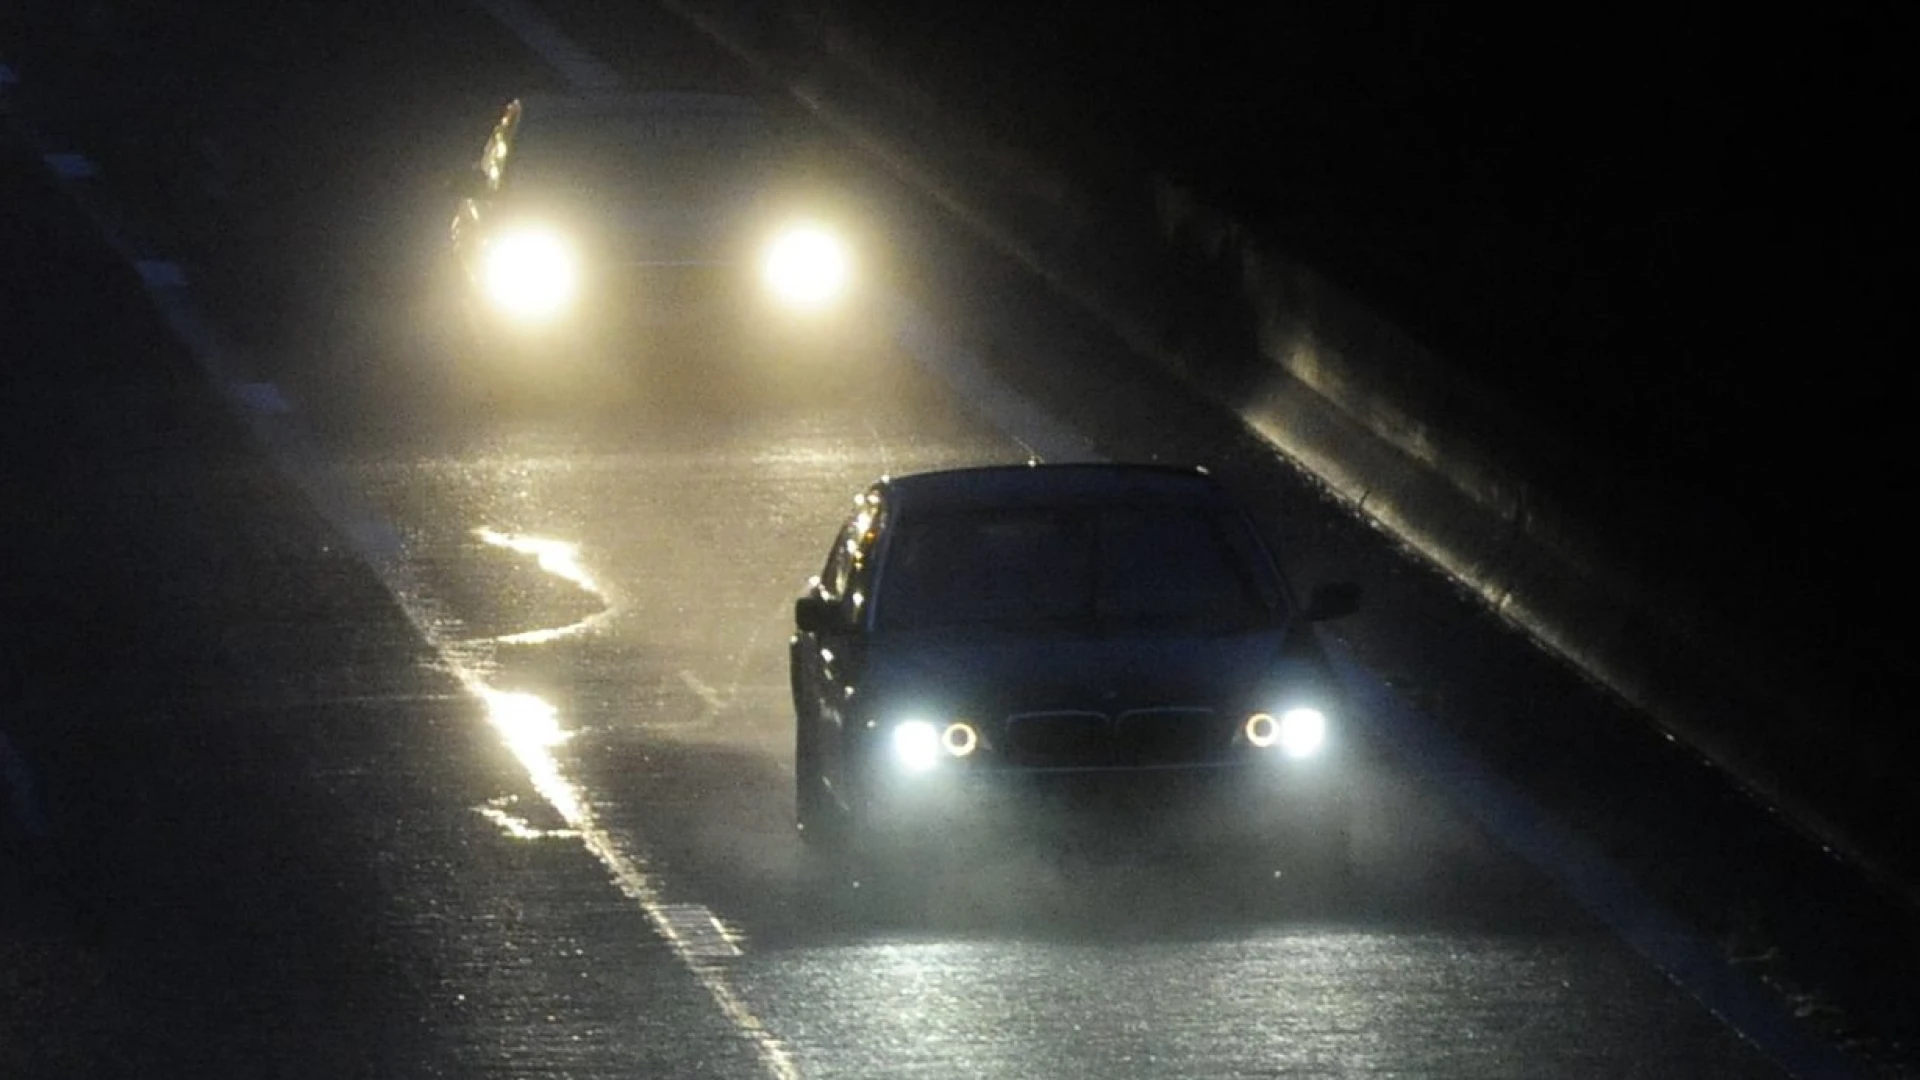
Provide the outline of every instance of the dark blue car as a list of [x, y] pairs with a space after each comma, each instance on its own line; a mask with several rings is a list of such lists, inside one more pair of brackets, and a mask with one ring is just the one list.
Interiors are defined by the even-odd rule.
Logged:
[[1012, 802], [1110, 821], [1117, 806], [1138, 813], [1129, 822], [1152, 824], [1206, 806], [1317, 852], [1346, 849], [1327, 806], [1337, 801], [1342, 696], [1325, 663], [1311, 624], [1355, 610], [1357, 589], [1332, 584], [1297, 602], [1246, 510], [1204, 471], [1126, 465], [978, 467], [883, 479], [859, 496], [820, 573], [797, 603], [790, 669], [796, 714], [796, 815], [803, 838], [816, 845], [864, 845], [883, 834], [969, 836], [1004, 827], [974, 812]]

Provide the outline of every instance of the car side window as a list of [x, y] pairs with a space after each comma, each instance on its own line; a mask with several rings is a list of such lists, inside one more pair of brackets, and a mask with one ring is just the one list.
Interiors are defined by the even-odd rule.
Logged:
[[857, 622], [864, 608], [872, 574], [873, 556], [884, 525], [885, 513], [876, 492], [870, 491], [856, 498], [857, 508], [838, 533], [819, 577], [817, 586], [821, 594], [839, 607], [842, 616], [849, 622]]

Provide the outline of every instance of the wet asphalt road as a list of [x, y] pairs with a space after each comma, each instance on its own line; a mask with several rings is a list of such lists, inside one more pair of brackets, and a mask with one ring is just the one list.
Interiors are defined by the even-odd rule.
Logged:
[[[9, 315], [10, 399], [94, 419], [15, 431], [50, 462], [101, 459], [31, 505], [75, 510], [64, 564], [51, 543], [27, 557], [88, 572], [86, 553], [107, 544], [112, 585], [49, 587], [42, 599], [101, 594], [127, 605], [84, 624], [124, 627], [128, 684], [105, 696], [72, 679], [46, 700], [89, 703], [113, 739], [70, 749], [52, 720], [16, 723], [72, 817], [61, 843], [103, 844], [17, 898], [10, 954], [41, 994], [16, 996], [4, 1029], [19, 1074], [1069, 1076], [1768, 1076], [1772, 1070], [1734, 1035], [1377, 748], [1354, 762], [1362, 886], [1350, 894], [1295, 880], [1281, 859], [1151, 860], [1026, 843], [877, 876], [811, 872], [791, 835], [791, 733], [784, 650], [791, 603], [857, 488], [880, 473], [1024, 458], [1035, 433], [1001, 431], [924, 358], [879, 340], [830, 360], [735, 354], [687, 375], [616, 379], [620, 393], [523, 399], [475, 380], [415, 245], [439, 228], [430, 184], [399, 183], [314, 230], [329, 237], [325, 272], [283, 266], [293, 252], [248, 252], [292, 281], [326, 280], [327, 293], [246, 309], [210, 286], [205, 303], [254, 348], [245, 361], [292, 408], [272, 422], [313, 435], [287, 467], [336, 487], [361, 522], [389, 525], [402, 544], [377, 580], [196, 388], [192, 365], [151, 321], [99, 317], [139, 306], [132, 284], [16, 156], [7, 159], [7, 203], [42, 208], [8, 220], [9, 295], [37, 288], [48, 302]], [[514, 43], [473, 10], [455, 5], [392, 33], [465, 39], [473, 50], [418, 63], [417, 121], [461, 114], [490, 70], [521, 70]], [[723, 73], [727, 64], [662, 18], [641, 58]], [[957, 329], [995, 321], [951, 293], [938, 310]], [[52, 664], [84, 664], [99, 641], [78, 633]], [[101, 802], [77, 779], [97, 774], [127, 785]], [[77, 350], [99, 365], [85, 381], [63, 366]], [[134, 724], [127, 702], [165, 703]]]
[[630, 891], [632, 930], [688, 934], [684, 952], [777, 1074], [791, 1065], [806, 1075], [1207, 1076], [1332, 1072], [1476, 1076], [1765, 1075], [1735, 1038], [1539, 880], [1456, 823], [1443, 802], [1376, 762], [1354, 781], [1369, 814], [1360, 837], [1367, 893], [1343, 899], [1288, 879], [1284, 863], [1148, 863], [1119, 853], [1090, 860], [1015, 841], [1006, 850], [869, 880], [808, 873], [791, 830], [791, 724], [784, 651], [792, 601], [858, 486], [880, 473], [1024, 457], [1023, 446], [981, 424], [906, 355], [856, 357], [859, 377], [766, 400], [692, 392], [607, 410], [560, 404], [498, 410], [412, 451], [357, 444], [351, 429], [327, 432], [332, 468], [407, 539], [420, 590], [404, 599], [446, 638], [450, 662], [502, 699], [491, 715], [545, 799], [501, 805], [503, 831], [537, 845], [589, 846]]

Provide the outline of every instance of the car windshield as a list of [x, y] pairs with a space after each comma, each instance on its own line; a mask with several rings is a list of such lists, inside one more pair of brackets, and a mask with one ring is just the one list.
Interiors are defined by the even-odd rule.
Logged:
[[780, 141], [776, 129], [765, 117], [752, 113], [664, 110], [658, 113], [616, 116], [529, 118], [507, 165], [507, 185], [518, 194], [602, 198], [660, 197], [677, 198], [708, 196], [753, 184], [776, 166]]
[[1173, 506], [998, 510], [935, 515], [905, 522], [893, 538], [876, 600], [877, 627], [888, 631], [951, 627], [1054, 627], [1071, 630], [1152, 627], [1202, 632], [1240, 628], [1268, 619], [1280, 603], [1278, 588], [1242, 519], [1202, 508]]

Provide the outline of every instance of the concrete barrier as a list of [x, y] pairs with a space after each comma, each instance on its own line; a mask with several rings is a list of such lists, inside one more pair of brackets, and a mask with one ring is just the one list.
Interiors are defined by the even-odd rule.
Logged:
[[1523, 409], [1490, 386], [1477, 384], [1311, 269], [1262, 247], [1250, 230], [1164, 182], [1155, 202], [1169, 258], [1222, 263], [1252, 315], [1262, 370], [1225, 391], [1188, 357], [1170, 358], [1189, 381], [1537, 640], [1643, 711], [1826, 845], [1915, 898], [1888, 868], [1783, 781], [1776, 762], [1795, 746], [1818, 745], [1866, 779], [1879, 773], [1872, 746], [1837, 743], [1821, 708], [1816, 675], [1796, 660], [1791, 640], [1723, 617], [1688, 588], [1686, 567], [1660, 561], [1662, 507], [1648, 502], [1599, 520], [1577, 497], [1584, 486], [1603, 483], [1604, 458], [1531, 422]]

